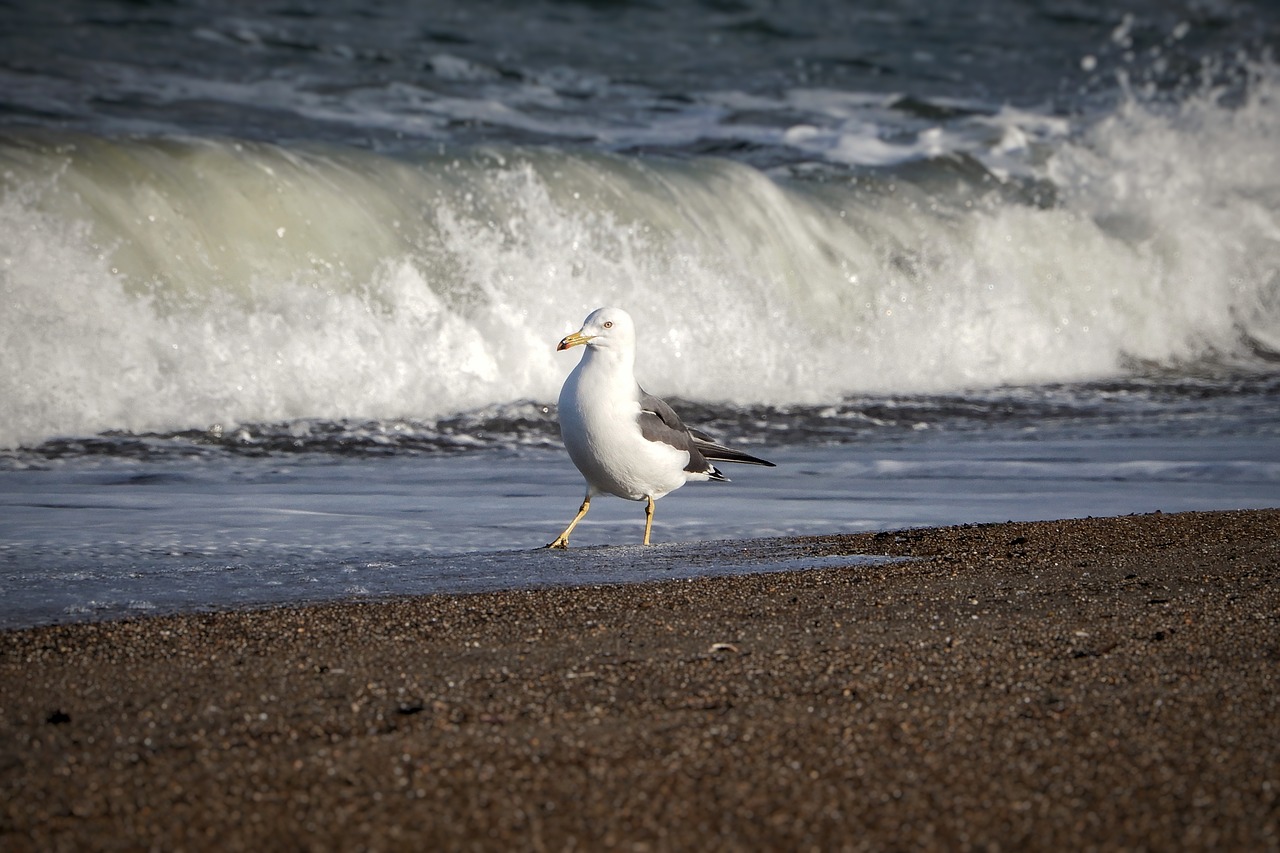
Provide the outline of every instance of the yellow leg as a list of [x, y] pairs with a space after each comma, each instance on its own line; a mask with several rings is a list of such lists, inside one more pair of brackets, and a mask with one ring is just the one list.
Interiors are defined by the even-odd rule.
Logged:
[[546, 548], [553, 549], [567, 549], [570, 535], [580, 520], [587, 514], [590, 504], [590, 493], [584, 499], [576, 515], [563, 532], [551, 543], [546, 546]]
[[647, 497], [646, 516], [646, 523], [643, 544], [647, 546], [650, 544], [650, 536], [654, 511], [654, 507], [655, 503], [653, 497]]

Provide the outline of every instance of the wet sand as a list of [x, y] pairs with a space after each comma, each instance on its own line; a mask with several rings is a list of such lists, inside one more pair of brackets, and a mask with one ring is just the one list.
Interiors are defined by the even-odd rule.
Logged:
[[1280, 509], [972, 526], [801, 540], [811, 554], [885, 554], [917, 558], [888, 564], [666, 582], [333, 604], [50, 627], [0, 633], [0, 848], [5, 850], [706, 849], [1280, 849]]

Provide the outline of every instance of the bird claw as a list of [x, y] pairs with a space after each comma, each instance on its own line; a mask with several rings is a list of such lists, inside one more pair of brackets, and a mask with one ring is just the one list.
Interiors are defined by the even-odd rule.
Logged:
[[569, 546], [568, 538], [562, 536], [545, 546], [546, 549], [552, 549], [567, 550]]

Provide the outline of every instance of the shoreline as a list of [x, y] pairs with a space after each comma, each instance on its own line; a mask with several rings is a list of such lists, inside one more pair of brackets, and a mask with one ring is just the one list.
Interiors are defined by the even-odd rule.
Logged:
[[168, 849], [692, 848], [861, 849], [936, 847], [1280, 849], [1280, 509], [978, 525], [783, 540], [815, 557], [870, 554], [916, 558], [909, 561], [665, 581], [316, 604], [45, 626], [0, 632], [0, 776], [4, 800], [0, 844], [7, 850], [161, 847]]

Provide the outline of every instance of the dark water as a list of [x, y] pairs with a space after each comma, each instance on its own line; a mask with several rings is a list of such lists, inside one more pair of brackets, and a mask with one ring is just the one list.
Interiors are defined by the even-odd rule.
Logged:
[[[1280, 11], [1267, 2], [1134, 2], [1106, 4], [1041, 0], [985, 0], [964, 4], [925, 0], [866, 4], [738, 2], [482, 2], [470, 3], [351, 2], [181, 3], [74, 2], [5, 4], [1, 41], [5, 119], [11, 124], [107, 132], [177, 133], [283, 142], [324, 140], [407, 150], [429, 141], [539, 143], [627, 150], [654, 148], [742, 157], [775, 131], [802, 125], [837, 127], [839, 117], [806, 97], [819, 92], [882, 108], [888, 136], [1009, 105], [1062, 115], [1115, 99], [1118, 71], [1140, 84], [1175, 93], [1199, 87], [1205, 74], [1225, 79], [1239, 75], [1238, 55], [1260, 57], [1278, 42]], [[797, 160], [775, 149], [776, 159]]]
[[[0, 588], [13, 605], [6, 624], [241, 602], [456, 587], [425, 555], [477, 555], [536, 546], [564, 525], [581, 485], [558, 444], [552, 400], [575, 358], [553, 344], [599, 304], [626, 306], [639, 323], [641, 382], [717, 435], [787, 464], [716, 491], [689, 488], [661, 503], [657, 529], [670, 541], [1136, 511], [1272, 505], [1280, 502], [1280, 71], [1275, 61], [1280, 7], [1263, 2], [917, 2], [873, 4], [665, 3], [8, 3], [0, 11]], [[586, 544], [629, 541], [634, 506], [606, 501], [580, 529]], [[377, 583], [351, 579], [367, 565], [418, 568], [382, 572]], [[531, 576], [556, 583], [558, 563], [538, 563]]]

